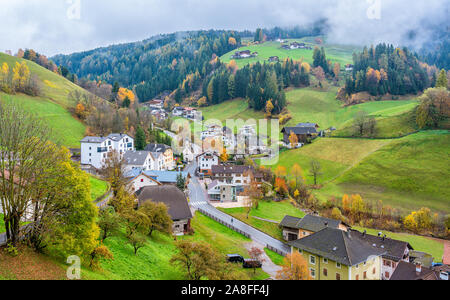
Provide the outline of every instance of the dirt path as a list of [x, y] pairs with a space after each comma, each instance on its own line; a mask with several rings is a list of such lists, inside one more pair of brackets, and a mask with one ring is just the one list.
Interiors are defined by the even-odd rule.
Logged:
[[262, 268], [263, 271], [270, 275], [272, 279], [276, 279], [277, 272], [281, 270], [281, 267], [273, 263], [269, 257], [267, 255], [264, 250], [264, 246], [258, 243], [254, 242], [250, 243], [245, 244], [245, 249], [249, 250], [254, 247], [256, 247], [263, 251], [263, 255], [262, 257], [264, 260]]

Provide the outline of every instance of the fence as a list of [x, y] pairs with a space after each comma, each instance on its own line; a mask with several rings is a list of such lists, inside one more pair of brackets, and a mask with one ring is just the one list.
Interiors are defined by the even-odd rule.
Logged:
[[[204, 215], [225, 226], [236, 232], [237, 232], [246, 237], [250, 239], [252, 239], [250, 234], [247, 233], [220, 219], [207, 212], [201, 208], [198, 208], [198, 211]], [[279, 249], [268, 244], [265, 244], [266, 248], [274, 252], [283, 256], [287, 256], [289, 253], [283, 251]]]

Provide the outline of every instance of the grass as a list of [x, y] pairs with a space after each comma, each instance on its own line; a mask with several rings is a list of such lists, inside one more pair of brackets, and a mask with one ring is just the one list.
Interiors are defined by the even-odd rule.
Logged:
[[91, 199], [94, 201], [105, 194], [108, 191], [109, 187], [108, 183], [95, 177], [91, 175], [90, 177], [91, 189]]
[[280, 266], [284, 265], [284, 261], [285, 257], [273, 251], [266, 248], [264, 250], [267, 255], [271, 260], [273, 263], [279, 266]]
[[248, 219], [247, 218], [247, 214], [245, 208], [241, 208], [219, 209], [224, 212], [278, 239], [283, 240], [282, 231], [277, 224], [254, 218], [255, 217], [273, 221], [280, 223], [285, 216], [288, 215], [301, 218], [305, 215], [303, 211], [299, 210], [287, 201], [280, 202], [266, 201], [260, 201], [258, 209], [252, 210]]
[[335, 182], [344, 191], [349, 187], [358, 188], [364, 197], [364, 190], [375, 191], [379, 190], [377, 194], [391, 193], [393, 199], [385, 199], [388, 204], [399, 206], [405, 209], [416, 209], [422, 207], [428, 207], [433, 210], [448, 213], [450, 206], [450, 187], [448, 183], [448, 177], [450, 173], [450, 166], [444, 161], [449, 158], [450, 140], [450, 135], [448, 131], [429, 131], [412, 135], [392, 142], [361, 161], [358, 165], [345, 173]]
[[79, 148], [79, 142], [85, 134], [86, 130], [86, 126], [70, 114], [69, 109], [75, 107], [76, 104], [69, 98], [69, 93], [75, 90], [84, 93], [88, 93], [86, 91], [61, 76], [46, 69], [30, 61], [28, 61], [0, 53], [0, 65], [6, 62], [12, 70], [16, 62], [20, 63], [25, 61], [30, 70], [30, 72], [38, 77], [41, 83], [41, 97], [30, 97], [22, 94], [12, 95], [7, 95], [0, 92], [0, 98], [10, 102], [14, 102], [24, 107], [24, 109], [35, 114], [44, 120], [53, 131], [53, 141], [61, 144], [70, 148]]
[[[311, 64], [313, 63], [313, 50], [300, 49], [290, 50], [281, 49], [281, 44], [277, 42], [266, 42], [262, 44], [243, 47], [232, 51], [222, 56], [220, 60], [228, 64], [231, 60], [231, 56], [237, 51], [251, 50], [251, 52], [258, 52], [258, 57], [245, 59], [237, 59], [236, 62], [240, 68], [248, 64], [252, 64], [258, 62], [263, 63], [268, 61], [269, 57], [274, 56], [278, 56], [282, 60], [289, 58], [296, 60], [305, 59], [303, 60]], [[341, 64], [342, 68], [344, 65], [352, 63], [352, 55], [356, 48], [347, 46], [342, 46], [325, 44], [324, 46], [327, 54], [327, 59], [331, 59], [333, 63], [337, 62]], [[305, 42], [314, 49], [315, 45], [310, 38], [304, 38], [302, 39], [289, 39], [290, 43], [295, 41], [300, 42]]]
[[[408, 242], [415, 250], [424, 252], [430, 254], [434, 257], [434, 262], [442, 262], [442, 259], [444, 251], [444, 246], [443, 242], [426, 237], [414, 235], [403, 233], [399, 233], [387, 232], [383, 231], [383, 234], [386, 234], [388, 238]], [[367, 233], [373, 235], [378, 235], [379, 230], [356, 227], [353, 228], [361, 232], [367, 229]]]

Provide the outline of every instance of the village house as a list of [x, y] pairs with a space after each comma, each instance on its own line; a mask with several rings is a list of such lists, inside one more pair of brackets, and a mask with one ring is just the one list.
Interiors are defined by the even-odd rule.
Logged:
[[307, 215], [303, 218], [298, 218], [286, 215], [280, 224], [283, 230], [283, 238], [287, 241], [293, 241], [304, 238], [322, 230], [329, 227], [330, 228], [339, 229], [343, 231], [349, 231], [350, 226], [340, 221], [312, 215]]
[[[310, 143], [310, 142], [318, 136], [318, 132], [317, 129], [319, 128], [317, 124], [309, 123], [301, 123], [294, 127], [287, 127], [283, 128], [282, 132], [283, 134], [283, 142], [286, 146], [290, 147], [292, 146], [289, 138], [293, 132], [297, 137], [299, 143], [304, 144]], [[293, 146], [296, 147], [296, 145]]]
[[413, 281], [414, 280], [449, 280], [448, 273], [446, 272], [439, 272], [423, 266], [419, 263], [416, 264], [407, 262], [401, 261], [392, 275], [390, 279], [391, 280]]
[[241, 185], [236, 185], [227, 183], [219, 182], [218, 180], [214, 180], [208, 187], [208, 194], [210, 201], [215, 201], [223, 203], [238, 202], [238, 198], [244, 191], [244, 187]]
[[382, 267], [381, 274], [383, 280], [389, 280], [398, 266], [400, 262], [410, 262], [409, 252], [413, 249], [409, 243], [401, 241], [390, 239], [380, 233], [376, 236], [367, 234], [365, 230], [363, 233], [361, 233], [355, 230], [351, 230], [353, 235], [359, 235], [360, 239], [377, 248], [386, 252], [382, 257]]
[[194, 161], [197, 156], [201, 154], [202, 150], [201, 147], [192, 142], [187, 139], [186, 141], [185, 139], [184, 146], [182, 152], [185, 163], [186, 162], [190, 163]]
[[142, 188], [138, 197], [138, 204], [140, 208], [145, 203], [149, 201], [156, 203], [164, 203], [168, 208], [168, 212], [173, 222], [173, 234], [179, 236], [188, 233], [191, 229], [191, 220], [193, 217], [186, 196], [181, 190], [174, 186], [168, 185], [164, 185], [162, 186], [150, 186]]
[[205, 152], [199, 155], [198, 155], [196, 159], [199, 173], [203, 174], [205, 176], [211, 176], [212, 174], [212, 168], [215, 166], [219, 165], [219, 157], [216, 153], [212, 152]]
[[155, 159], [151, 153], [152, 152], [146, 151], [129, 151], [124, 154], [124, 158], [125, 164], [126, 165], [125, 170], [126, 172], [137, 168], [141, 169], [145, 171], [150, 170], [154, 170], [156, 167], [156, 163]]
[[255, 172], [254, 168], [249, 166], [239, 165], [212, 165], [212, 176], [213, 180], [217, 180], [218, 182], [223, 183], [231, 184], [235, 186], [241, 186], [239, 185], [245, 186], [251, 184], [251, 174], [257, 182], [262, 182], [263, 176], [259, 172]]
[[172, 115], [176, 117], [179, 116], [177, 117], [183, 116], [185, 109], [182, 107], [175, 107], [172, 111]]
[[186, 187], [189, 182], [190, 178], [190, 174], [188, 172], [166, 171], [153, 171], [155, 170], [147, 171], [143, 171], [140, 169], [134, 169], [124, 174], [126, 179], [127, 179], [130, 190], [135, 193], [139, 192], [143, 187], [161, 185], [169, 185], [176, 186], [178, 181], [180, 174], [185, 181]]
[[277, 56], [272, 56], [270, 57], [269, 57], [268, 61], [271, 62], [279, 62], [279, 57]]
[[256, 57], [258, 56], [258, 52], [253, 52], [253, 53], [249, 50], [244, 50], [242, 51], [236, 51], [234, 55], [231, 56], [231, 59], [243, 59], [247, 58]]
[[338, 229], [327, 227], [318, 232], [301, 239], [289, 243], [292, 253], [297, 252], [301, 253], [306, 260], [310, 276], [315, 280], [381, 280], [382, 256], [386, 251], [380, 249], [369, 244], [350, 231], [345, 231]]
[[97, 169], [101, 169], [103, 167], [104, 163], [110, 154], [115, 151], [122, 157], [126, 151], [134, 151], [134, 139], [130, 136], [126, 134], [110, 134], [109, 136], [105, 137], [88, 136], [81, 140], [81, 164], [91, 166]]
[[174, 170], [176, 166], [174, 158], [174, 154], [172, 148], [166, 145], [162, 144], [149, 144], [145, 147], [145, 151], [151, 152], [152, 155], [155, 161], [154, 168], [153, 166], [152, 170], [166, 171]]
[[351, 64], [347, 64], [346, 66], [345, 64], [345, 70], [348, 72], [353, 71], [354, 67], [355, 66]]

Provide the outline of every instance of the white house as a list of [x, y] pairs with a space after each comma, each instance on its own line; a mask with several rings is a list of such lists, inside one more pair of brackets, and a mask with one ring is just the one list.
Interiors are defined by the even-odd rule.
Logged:
[[150, 144], [146, 146], [145, 151], [151, 152], [153, 157], [155, 160], [155, 166], [151, 169], [153, 170], [166, 171], [170, 171], [176, 169], [176, 165], [172, 148], [166, 145], [162, 144]]
[[137, 176], [129, 180], [128, 187], [130, 191], [134, 193], [139, 191], [143, 188], [149, 186], [157, 186], [162, 185], [162, 184], [153, 178], [149, 176], [144, 173], [142, 173]]
[[183, 157], [186, 162], [193, 162], [197, 156], [201, 154], [201, 147], [193, 143], [192, 143], [188, 140], [187, 139], [184, 143], [184, 147], [182, 153], [183, 153]]
[[201, 154], [196, 158], [199, 171], [199, 172], [204, 174], [205, 175], [212, 175], [212, 167], [215, 166], [219, 165], [219, 157], [216, 153], [210, 152], [206, 152], [202, 154]]
[[105, 161], [110, 153], [114, 151], [118, 152], [122, 156], [128, 151], [134, 151], [134, 140], [131, 136], [124, 134], [112, 134], [106, 137], [85, 137], [81, 142], [81, 165], [90, 165], [100, 170], [103, 166]]
[[151, 152], [147, 151], [129, 151], [124, 154], [124, 158], [126, 166], [125, 171], [129, 171], [133, 169], [137, 168], [141, 169], [145, 171], [151, 170], [155, 170], [156, 165], [156, 161]]

